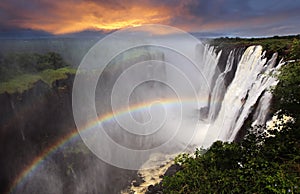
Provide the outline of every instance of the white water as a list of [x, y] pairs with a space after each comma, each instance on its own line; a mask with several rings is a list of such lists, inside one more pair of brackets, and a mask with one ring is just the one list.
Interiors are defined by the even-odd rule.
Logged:
[[[191, 45], [189, 41], [179, 45], [177, 50], [182, 52], [159, 48], [157, 54], [146, 48], [142, 53], [130, 53], [128, 61], [123, 58], [120, 65], [116, 63], [109, 65], [99, 80], [104, 82], [96, 89], [97, 97], [86, 100], [96, 101], [97, 113], [103, 115], [111, 111], [111, 100], [117, 100], [113, 104], [122, 109], [124, 103], [133, 107], [137, 104], [146, 104], [137, 109], [131, 109], [127, 112], [118, 109], [115, 119], [103, 119], [102, 125], [106, 133], [118, 146], [112, 148], [110, 142], [106, 142], [102, 135], [97, 136], [98, 130], [88, 130], [83, 135], [91, 139], [93, 151], [99, 153], [103, 160], [112, 165], [128, 167], [130, 169], [143, 168], [138, 172], [145, 177], [146, 182], [136, 192], [143, 192], [148, 185], [160, 180], [159, 176], [163, 174], [174, 154], [188, 149], [194, 151], [194, 147], [209, 147], [215, 140], [232, 141], [256, 105], [259, 105], [254, 115], [254, 124], [264, 123], [270, 104], [271, 94], [266, 91], [277, 83], [276, 79], [268, 75], [274, 71], [275, 57], [268, 61], [264, 57], [261, 46], [249, 47], [244, 53], [235, 71], [235, 51], [230, 52], [223, 71], [219, 70], [218, 65], [222, 52], [216, 53], [214, 47], [200, 45]], [[117, 170], [112, 170], [110, 165], [90, 158], [87, 167], [82, 165], [82, 171], [71, 167], [71, 173], [76, 180], [73, 193], [108, 191], [114, 188], [120, 179], [127, 179]], [[50, 188], [56, 189], [53, 193], [63, 193], [63, 183], [60, 179], [61, 170], [51, 164], [49, 169], [42, 166], [41, 175], [37, 174], [27, 181], [44, 189], [44, 184]], [[131, 62], [137, 63], [133, 56], [149, 63], [131, 68]], [[226, 76], [232, 73], [236, 71], [232, 80], [228, 87], [224, 85]], [[166, 103], [169, 99], [178, 98], [177, 93], [182, 94], [177, 101], [184, 105], [180, 108], [179, 103]], [[87, 107], [83, 106], [78, 118], [80, 119], [85, 115]], [[24, 191], [16, 193], [32, 193], [30, 187], [25, 184]], [[89, 96], [89, 91], [84, 87], [80, 91]], [[162, 121], [168, 121], [163, 126], [156, 126]], [[196, 89], [197, 103], [194, 97], [193, 88]], [[131, 150], [127, 152], [120, 148], [126, 147]], [[172, 38], [167, 45], [176, 42]], [[143, 81], [145, 77], [146, 82], [134, 82], [135, 80]], [[188, 88], [190, 81], [194, 87]], [[162, 129], [158, 131], [152, 131], [153, 128]], [[113, 87], [117, 93], [113, 96]], [[150, 79], [161, 81], [156, 83]], [[166, 81], [171, 87], [164, 85]], [[163, 103], [147, 103], [157, 101]], [[146, 152], [152, 148], [153, 152]], [[90, 76], [88, 82], [94, 77]], [[205, 113], [202, 118], [201, 111]], [[120, 56], [126, 58], [126, 54]], [[27, 186], [29, 192], [25, 192]], [[154, 64], [153, 60], [159, 61]], [[146, 169], [150, 166], [155, 168]], [[193, 136], [195, 130], [197, 135]], [[105, 51], [101, 50], [102, 55]], [[50, 179], [47, 178], [50, 173]]]
[[220, 108], [222, 99], [224, 96], [225, 89], [224, 82], [225, 77], [232, 69], [233, 64], [234, 60], [234, 55], [233, 51], [231, 51], [228, 57], [228, 61], [227, 59], [225, 70], [220, 74], [219, 75], [217, 79], [214, 87], [212, 92], [210, 105], [209, 116], [208, 115], [209, 120], [213, 121], [216, 117]]
[[[218, 132], [218, 129], [222, 129], [219, 134], [212, 134], [218, 139], [225, 141], [232, 141], [252, 111], [262, 94], [273, 86], [277, 84], [277, 80], [270, 74], [276, 69], [273, 68], [276, 62], [276, 54], [267, 63], [267, 60], [262, 52], [262, 46], [252, 46], [247, 48], [242, 57], [238, 65], [234, 78], [228, 88], [223, 99], [219, 114], [215, 121], [212, 123], [212, 132]], [[255, 114], [256, 118], [256, 124], [262, 124], [265, 120], [265, 114], [268, 110], [271, 98], [267, 91], [261, 100], [258, 107], [262, 112]]]
[[[195, 60], [202, 72], [202, 74], [205, 78], [206, 84], [201, 84], [199, 89], [198, 90], [198, 96], [201, 102], [204, 99], [205, 104], [201, 104], [204, 106], [202, 107], [208, 107], [210, 99], [209, 98], [209, 94], [213, 87], [212, 82], [213, 82], [213, 78], [215, 74], [220, 74], [219, 69], [217, 66], [219, 60], [222, 53], [221, 51], [218, 53], [215, 52], [215, 48], [208, 45], [202, 46], [203, 45], [198, 45], [196, 46], [195, 55]], [[223, 84], [223, 82], [219, 84]]]
[[[271, 59], [267, 61], [262, 50], [262, 46], [250, 46], [243, 54], [239, 63], [233, 79], [227, 89], [224, 85], [225, 77], [229, 72], [233, 71], [234, 55], [234, 51], [231, 51], [228, 57], [224, 72], [213, 72], [209, 70], [209, 68], [217, 70], [217, 61], [207, 61], [206, 66], [201, 66], [204, 70], [207, 80], [212, 84], [214, 73], [218, 75], [213, 86], [211, 84], [211, 97], [206, 106], [209, 105], [208, 118], [198, 125], [198, 130], [201, 131], [201, 127], [208, 128], [206, 132], [199, 132], [198, 136], [206, 136], [196, 138], [196, 143], [200, 146], [206, 147], [218, 139], [225, 141], [232, 141], [248, 117], [252, 112], [255, 105], [258, 105], [253, 116], [254, 121], [251, 126], [265, 124], [266, 122], [272, 95], [269, 91], [270, 88], [276, 85], [278, 81], [271, 75], [281, 67], [281, 62], [275, 69], [274, 67], [276, 62], [277, 54], [274, 54]], [[131, 190], [137, 193], [142, 193], [147, 190], [148, 186], [159, 182], [159, 176], [164, 174], [166, 168], [157, 166], [159, 167], [149, 170], [140, 170], [139, 174], [143, 177], [146, 182], [137, 187], [131, 186]], [[213, 48], [205, 47], [202, 53], [213, 52]], [[219, 60], [220, 56], [220, 53], [214, 56]], [[200, 89], [200, 95], [205, 93]], [[149, 161], [154, 161], [151, 157]], [[150, 178], [151, 181], [146, 181]]]
[[[267, 118], [270, 103], [272, 96], [268, 90], [277, 84], [276, 78], [272, 75], [281, 65], [274, 68], [277, 56], [275, 53], [270, 60], [265, 57], [261, 46], [252, 46], [246, 49], [237, 65], [232, 81], [226, 89], [225, 84], [225, 77], [234, 70], [235, 50], [231, 51], [227, 59], [223, 73], [218, 67], [221, 52], [215, 53], [214, 47], [195, 45], [195, 58], [204, 78], [198, 78], [190, 72], [194, 70], [185, 70], [187, 74], [191, 75], [192, 82], [197, 82], [197, 78], [201, 84], [195, 84], [197, 91], [200, 104], [194, 103], [188, 106], [188, 110], [192, 106], [199, 106], [194, 108], [196, 110], [206, 109], [206, 116], [203, 117], [197, 113], [190, 113], [182, 119], [185, 123], [184, 128], [186, 133], [192, 133], [192, 126], [188, 124], [196, 119], [200, 120], [196, 126], [196, 135], [190, 145], [191, 151], [195, 147], [209, 147], [215, 140], [229, 141], [233, 141], [246, 120], [256, 107], [256, 111], [253, 115], [253, 125], [260, 125], [265, 123]], [[170, 96], [171, 92], [167, 93], [167, 86], [148, 84], [135, 90], [132, 96], [136, 96], [134, 103], [148, 100], [154, 98], [163, 98], [163, 95]], [[154, 69], [150, 68], [152, 74], [165, 80], [176, 80], [176, 76], [172, 74], [168, 66], [164, 66], [163, 70], [158, 68]], [[158, 141], [164, 141], [166, 137], [164, 133], [155, 138], [146, 138], [135, 143], [136, 146], [142, 147], [146, 144], [153, 144]], [[180, 59], [164, 51], [164, 56], [159, 58], [169, 62], [180, 61]], [[138, 118], [140, 113], [143, 118], [137, 120], [147, 120], [148, 112], [139, 112], [133, 117]], [[185, 144], [188, 139], [180, 134], [177, 142]], [[167, 129], [172, 130], [177, 126], [176, 119], [172, 124], [164, 126]], [[170, 109], [169, 114], [172, 115], [176, 110]], [[178, 145], [173, 144], [169, 149], [173, 149]], [[172, 131], [170, 132], [167, 136], [172, 135]], [[183, 61], [178, 64], [186, 64]], [[161, 114], [157, 112], [156, 116]]]
[[[262, 125], [266, 124], [269, 114], [268, 114], [272, 98], [272, 93], [267, 88], [263, 94], [263, 95], [259, 101], [258, 105], [253, 117], [252, 127], [254, 127], [256, 125]], [[271, 74], [277, 71], [283, 64], [284, 63], [280, 62], [279, 63], [276, 68], [273, 68], [272, 64], [273, 65], [274, 65], [277, 57], [277, 53], [274, 53], [274, 54], [270, 60], [269, 59], [267, 66], [270, 68], [264, 73], [267, 74]], [[272, 80], [271, 77], [269, 81], [272, 82], [271, 86], [268, 88], [271, 88], [275, 86], [278, 82], [279, 81], [274, 78]]]

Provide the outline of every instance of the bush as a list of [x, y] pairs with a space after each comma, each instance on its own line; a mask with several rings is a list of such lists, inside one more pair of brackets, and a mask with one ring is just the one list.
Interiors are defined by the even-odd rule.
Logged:
[[5, 56], [0, 56], [0, 81], [7, 81], [17, 76], [19, 76], [23, 74], [34, 74], [42, 71], [48, 69], [57, 69], [62, 68], [68, 66], [67, 64], [59, 54], [54, 52], [50, 52], [45, 54], [27, 53], [15, 53], [9, 54]]
[[[209, 148], [205, 154], [199, 155], [195, 154], [196, 158], [185, 154], [180, 156], [181, 166], [184, 168], [171, 177], [164, 177], [163, 182], [164, 193], [296, 193], [300, 192], [300, 178], [299, 163], [299, 151], [294, 149], [289, 151], [289, 158], [284, 154], [285, 148], [290, 142], [286, 140], [282, 142], [281, 136], [287, 137], [285, 135], [291, 132], [285, 131], [282, 134], [275, 137], [263, 137], [267, 142], [262, 144], [258, 143], [260, 138], [249, 132], [245, 140], [240, 143], [234, 142], [230, 143], [217, 141]], [[295, 141], [289, 146], [300, 146]], [[274, 158], [281, 158], [281, 160], [274, 160]]]
[[260, 126], [249, 131], [242, 142], [234, 142], [230, 143], [217, 141], [203, 154], [196, 150], [195, 157], [185, 154], [179, 156], [175, 161], [182, 166], [182, 170], [170, 177], [164, 177], [163, 182], [164, 193], [300, 193], [300, 126], [299, 122], [300, 118], [300, 66], [299, 62], [294, 62], [283, 67], [278, 77], [280, 82], [273, 91], [275, 102], [274, 109], [278, 111], [279, 118], [285, 115], [294, 117], [290, 122], [283, 123], [279, 123], [271, 130], [266, 133], [266, 127]]

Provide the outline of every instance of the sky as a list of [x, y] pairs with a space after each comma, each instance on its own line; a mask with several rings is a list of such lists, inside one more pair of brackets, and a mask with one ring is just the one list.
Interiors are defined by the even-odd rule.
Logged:
[[138, 0], [134, 1], [118, 0], [0, 0], [0, 35], [21, 34], [27, 33], [34, 36], [45, 35], [61, 35], [84, 32], [85, 31], [99, 31], [105, 33], [124, 28], [146, 24], [163, 24], [173, 26], [189, 32], [197, 33], [208, 36], [254, 37], [265, 36], [300, 34], [300, 0]]

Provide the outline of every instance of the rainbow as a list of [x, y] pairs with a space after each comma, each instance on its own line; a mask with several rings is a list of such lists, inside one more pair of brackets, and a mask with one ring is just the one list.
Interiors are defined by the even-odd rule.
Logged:
[[149, 108], [155, 103], [160, 103], [164, 105], [180, 105], [184, 102], [185, 103], [197, 103], [197, 99], [193, 98], [181, 100], [177, 98], [167, 98], [161, 100], [145, 102], [121, 109], [115, 112], [110, 112], [99, 117], [97, 119], [90, 122], [83, 128], [77, 130], [75, 129], [66, 135], [62, 137], [50, 146], [44, 150], [27, 165], [16, 177], [13, 181], [7, 193], [13, 193], [17, 188], [25, 183], [26, 178], [32, 176], [37, 169], [42, 165], [44, 161], [52, 155], [60, 148], [62, 148], [77, 138], [79, 138], [79, 131], [85, 131], [94, 129], [98, 125], [111, 120], [116, 117], [133, 112], [140, 111], [144, 109]]

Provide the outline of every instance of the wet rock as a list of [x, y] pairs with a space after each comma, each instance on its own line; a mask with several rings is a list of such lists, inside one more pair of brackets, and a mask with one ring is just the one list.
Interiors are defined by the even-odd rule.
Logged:
[[165, 173], [164, 176], [172, 176], [177, 172], [183, 168], [177, 164], [174, 164], [170, 166]]
[[134, 182], [133, 180], [133, 184], [132, 182], [133, 186], [137, 187], [143, 183], [145, 182], [139, 175]]
[[160, 183], [161, 184], [152, 185], [148, 186], [148, 191], [147, 189], [146, 194], [162, 194], [163, 192], [162, 184]]

